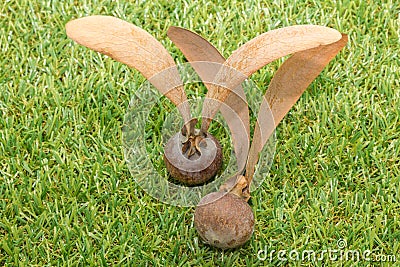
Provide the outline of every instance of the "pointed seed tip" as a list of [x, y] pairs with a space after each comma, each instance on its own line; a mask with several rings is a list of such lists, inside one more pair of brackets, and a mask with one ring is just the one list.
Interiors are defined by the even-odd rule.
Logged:
[[175, 26], [170, 26], [167, 31], [167, 35], [179, 34], [179, 31], [186, 30], [186, 29], [181, 27]]
[[177, 28], [174, 26], [170, 26], [167, 31], [167, 35], [171, 35], [169, 34], [173, 33], [173, 31]]
[[75, 24], [75, 20], [71, 20], [67, 22], [65, 26], [65, 28], [67, 36], [71, 38], [71, 35], [73, 31]]

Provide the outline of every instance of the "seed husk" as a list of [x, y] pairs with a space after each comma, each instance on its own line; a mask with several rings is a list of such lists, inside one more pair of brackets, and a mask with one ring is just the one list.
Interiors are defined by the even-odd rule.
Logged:
[[194, 220], [195, 226], [200, 236], [205, 243], [223, 249], [235, 248], [243, 245], [251, 238], [254, 228], [255, 221], [253, 211], [247, 202], [242, 198], [234, 194], [220, 191], [211, 193], [202, 198], [195, 210]]
[[214, 136], [207, 132], [204, 137], [198, 133], [192, 136], [186, 137], [180, 132], [179, 132], [169, 139], [164, 148], [164, 160], [168, 171], [173, 178], [180, 182], [190, 186], [194, 186], [202, 184], [213, 178], [222, 166], [222, 149], [220, 143]]

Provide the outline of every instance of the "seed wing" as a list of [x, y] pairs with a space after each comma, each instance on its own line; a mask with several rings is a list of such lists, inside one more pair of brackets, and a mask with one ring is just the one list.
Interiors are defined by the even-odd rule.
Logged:
[[320, 73], [325, 67], [339, 52], [346, 44], [348, 40], [348, 36], [343, 34], [341, 39], [334, 43], [313, 48], [298, 52], [293, 55], [282, 64], [271, 81], [268, 89], [263, 98], [254, 132], [253, 138], [246, 167], [246, 175], [249, 185], [254, 174], [254, 168], [258, 160], [259, 154], [270, 136], [276, 127], [300, 97], [305, 90]]
[[187, 100], [178, 71], [172, 58], [166, 49], [157, 40], [144, 30], [132, 24], [117, 18], [109, 16], [90, 16], [70, 21], [67, 23], [66, 28], [67, 35], [76, 42], [93, 50], [109, 56], [114, 59], [136, 69], [158, 89], [161, 93], [165, 95], [177, 106], [184, 118], [185, 122], [190, 120], [190, 114], [189, 107], [186, 101]]
[[[274, 30], [264, 33], [248, 42], [232, 53], [225, 63], [227, 67], [220, 70], [216, 77], [216, 88], [208, 91], [204, 104], [203, 114], [202, 118], [210, 118], [210, 120], [203, 120], [202, 129], [208, 129], [210, 121], [215, 115], [221, 104], [231, 92], [225, 88], [235, 88], [254, 72], [273, 61], [281, 57], [294, 53], [322, 45], [326, 45], [337, 41], [341, 38], [341, 34], [337, 31], [333, 29], [321, 26], [311, 25], [296, 25]], [[221, 84], [225, 86], [217, 86]]]

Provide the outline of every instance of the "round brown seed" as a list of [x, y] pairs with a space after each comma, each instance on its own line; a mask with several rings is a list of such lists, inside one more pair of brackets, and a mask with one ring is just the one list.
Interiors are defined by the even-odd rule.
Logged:
[[185, 184], [193, 186], [202, 184], [206, 182], [216, 175], [222, 164], [222, 149], [220, 144], [215, 137], [208, 133], [206, 135], [202, 141], [198, 145], [200, 150], [199, 153], [194, 153], [189, 157], [182, 152], [184, 143], [182, 142], [186, 137], [179, 132], [169, 139], [164, 149], [164, 159], [167, 169], [173, 178]]
[[209, 194], [202, 198], [195, 210], [194, 220], [195, 226], [201, 238], [208, 244], [219, 248], [226, 249], [239, 247], [248, 241], [253, 233], [255, 220], [254, 219], [254, 215], [251, 208], [245, 200], [231, 193], [217, 192]]

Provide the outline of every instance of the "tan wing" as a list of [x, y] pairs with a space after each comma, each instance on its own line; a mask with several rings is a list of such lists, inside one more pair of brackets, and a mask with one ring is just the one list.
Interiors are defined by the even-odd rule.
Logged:
[[[343, 34], [341, 39], [333, 44], [325, 45], [295, 53], [295, 54], [285, 61], [274, 76], [264, 97], [260, 109], [246, 166], [246, 176], [249, 185], [254, 174], [254, 169], [259, 157], [259, 155], [268, 139], [276, 127], [300, 97], [305, 90], [320, 73], [325, 67], [339, 52], [346, 44], [348, 40], [348, 36]], [[272, 117], [268, 115], [272, 113]]]
[[67, 23], [66, 28], [67, 35], [78, 43], [91, 49], [109, 56], [116, 60], [136, 69], [158, 89], [163, 94], [171, 100], [178, 108], [186, 122], [190, 120], [190, 113], [185, 92], [178, 71], [172, 58], [166, 49], [157, 40], [144, 30], [132, 24], [117, 18], [108, 16], [90, 16], [70, 21]]
[[296, 25], [267, 32], [251, 40], [232, 53], [232, 54], [227, 60], [225, 64], [228, 68], [224, 68], [216, 75], [216, 83], [225, 85], [212, 90], [209, 90], [204, 101], [203, 118], [210, 118], [203, 121], [202, 129], [208, 129], [211, 120], [219, 109], [220, 103], [224, 101], [230, 92], [227, 88], [235, 88], [244, 81], [245, 78], [249, 76], [262, 67], [279, 58], [287, 55], [322, 45], [326, 45], [337, 41], [341, 38], [341, 34], [337, 31], [333, 29], [321, 26], [311, 25]]

